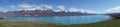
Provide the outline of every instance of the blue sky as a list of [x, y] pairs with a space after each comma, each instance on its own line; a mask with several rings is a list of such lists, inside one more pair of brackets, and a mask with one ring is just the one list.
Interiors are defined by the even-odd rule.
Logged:
[[67, 10], [71, 10], [71, 9], [75, 11], [80, 11], [81, 9], [82, 12], [85, 11], [91, 12], [89, 11], [94, 12], [104, 13], [109, 12], [107, 13], [112, 12], [119, 12], [120, 8], [119, 10], [120, 6], [120, 0], [0, 0], [0, 8], [1, 10], [0, 11], [6, 11], [19, 10], [25, 8], [29, 9], [28, 8], [32, 9], [37, 7], [42, 9], [49, 8], [55, 10], [60, 10], [58, 9]]

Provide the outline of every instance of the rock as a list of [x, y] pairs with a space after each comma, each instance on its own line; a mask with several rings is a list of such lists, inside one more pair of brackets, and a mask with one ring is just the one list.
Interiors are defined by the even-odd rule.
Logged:
[[3, 19], [5, 18], [0, 18], [0, 20]]

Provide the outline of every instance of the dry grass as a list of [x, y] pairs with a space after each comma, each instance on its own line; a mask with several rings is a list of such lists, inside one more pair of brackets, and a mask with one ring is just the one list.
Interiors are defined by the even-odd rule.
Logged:
[[56, 24], [45, 22], [38, 22], [26, 21], [18, 21], [10, 20], [12, 21], [6, 20], [0, 20], [0, 27], [52, 27], [56, 26]]

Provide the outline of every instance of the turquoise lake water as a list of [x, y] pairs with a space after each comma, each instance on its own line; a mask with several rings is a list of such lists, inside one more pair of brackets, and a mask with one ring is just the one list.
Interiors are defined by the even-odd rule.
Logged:
[[34, 16], [8, 16], [4, 17], [5, 19], [10, 20], [22, 20], [33, 21], [37, 21], [40, 22], [38, 21], [50, 22], [55, 23], [68, 24], [78, 24], [91, 23], [99, 22], [105, 20], [103, 19], [108, 19], [109, 17], [110, 16], [102, 15], [90, 15], [88, 16], [51, 16], [47, 17], [46, 15], [46, 17]]

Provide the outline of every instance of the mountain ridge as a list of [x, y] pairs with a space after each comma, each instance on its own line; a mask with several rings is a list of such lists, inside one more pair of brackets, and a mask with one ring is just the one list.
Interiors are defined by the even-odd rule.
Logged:
[[14, 11], [2, 12], [0, 12], [1, 15], [2, 13], [2, 16], [76, 16], [89, 15], [93, 15], [89, 13], [76, 12], [67, 12], [63, 10], [56, 12], [50, 9], [44, 10], [36, 9], [38, 10], [26, 10]]

